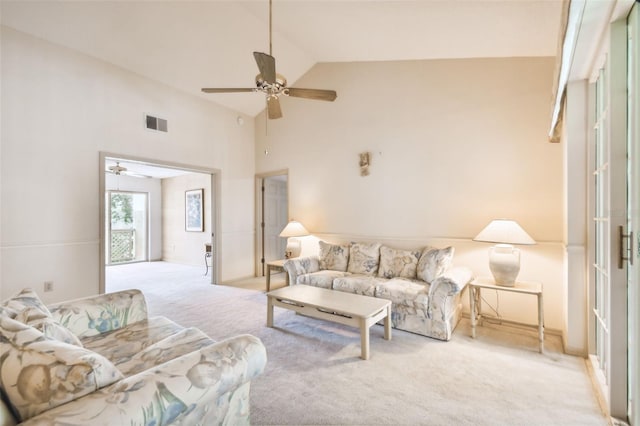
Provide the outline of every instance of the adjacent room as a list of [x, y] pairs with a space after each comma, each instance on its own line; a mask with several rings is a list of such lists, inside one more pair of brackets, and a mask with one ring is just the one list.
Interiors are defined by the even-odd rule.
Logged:
[[[202, 282], [217, 283], [212, 253], [213, 245], [211, 236], [215, 234], [214, 208], [217, 197], [215, 191], [215, 173], [211, 174], [139, 160], [112, 158], [104, 155], [103, 169], [105, 178], [98, 194], [104, 194], [105, 206], [101, 219], [104, 224], [104, 246], [105, 291], [109, 292], [112, 285], [120, 286], [120, 280], [131, 282], [131, 274], [137, 274], [139, 280], [148, 275], [147, 279], [156, 274], [160, 268], [175, 268], [186, 272], [185, 277], [174, 275], [173, 279], [179, 282], [197, 274]], [[179, 291], [179, 285], [172, 285], [174, 291]], [[147, 265], [131, 265], [146, 261]]]
[[640, 5], [634, 0], [392, 0], [35, 1], [2, 0], [0, 51], [0, 330], [2, 334], [0, 424], [423, 424], [504, 425], [523, 424], [640, 425], [639, 377], [640, 283], [640, 113]]

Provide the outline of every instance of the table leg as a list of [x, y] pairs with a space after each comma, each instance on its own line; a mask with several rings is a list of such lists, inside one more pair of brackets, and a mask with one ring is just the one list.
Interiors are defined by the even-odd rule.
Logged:
[[391, 340], [391, 307], [390, 305], [385, 309], [387, 310], [387, 314], [384, 320], [384, 328], [385, 332], [384, 336], [385, 340]]
[[475, 295], [476, 289], [471, 285], [469, 286], [470, 308], [470, 317], [471, 333], [471, 337], [474, 338], [476, 337], [476, 316]]
[[543, 305], [543, 296], [541, 291], [538, 296], [538, 317], [539, 339], [539, 352], [543, 354], [544, 348], [544, 328]]
[[274, 308], [272, 302], [272, 297], [268, 296], [267, 296], [267, 327], [273, 327], [273, 314]]
[[266, 272], [266, 288], [267, 294], [270, 290], [270, 284], [271, 270], [271, 266], [269, 265], [267, 265]]
[[367, 322], [365, 318], [360, 319], [361, 343], [361, 357], [364, 361], [369, 359], [369, 328]]

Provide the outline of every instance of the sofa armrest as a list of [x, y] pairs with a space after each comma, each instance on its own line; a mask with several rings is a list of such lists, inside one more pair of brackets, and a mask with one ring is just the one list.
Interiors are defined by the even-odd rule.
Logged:
[[122, 380], [112, 385], [81, 398], [47, 411], [26, 421], [24, 425], [64, 424], [69, 425], [90, 425], [138, 424], [142, 425], [195, 424], [232, 424], [249, 423], [249, 403], [248, 398], [249, 382], [263, 371], [266, 364], [266, 350], [259, 338], [249, 335], [241, 335], [218, 342]]
[[444, 292], [448, 295], [454, 295], [461, 292], [473, 278], [473, 273], [468, 267], [452, 267], [433, 281], [431, 286], [430, 293], [437, 292]]
[[77, 299], [48, 306], [54, 319], [67, 328], [78, 337], [88, 337], [119, 329], [128, 325], [148, 318], [147, 306], [144, 296], [140, 290], [133, 289]]
[[310, 256], [308, 257], [296, 258], [290, 259], [285, 262], [283, 266], [285, 270], [289, 275], [289, 284], [293, 285], [297, 283], [297, 277], [300, 275], [319, 271], [319, 256]]
[[429, 310], [432, 316], [439, 315], [442, 320], [446, 320], [449, 314], [446, 309], [447, 303], [447, 299], [461, 293], [469, 282], [473, 279], [473, 273], [469, 268], [463, 267], [453, 267], [435, 279], [431, 284], [429, 291]]

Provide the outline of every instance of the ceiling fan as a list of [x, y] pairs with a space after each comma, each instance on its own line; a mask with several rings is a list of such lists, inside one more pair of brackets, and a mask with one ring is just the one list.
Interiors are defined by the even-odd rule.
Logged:
[[109, 166], [107, 170], [104, 170], [108, 173], [115, 174], [113, 175], [119, 176], [124, 174], [130, 176], [134, 177], [147, 178], [151, 178], [151, 176], [132, 172], [128, 171], [127, 167], [121, 166], [119, 162], [115, 162], [117, 163], [114, 165]]
[[272, 0], [269, 0], [269, 54], [258, 52], [253, 52], [254, 57], [260, 73], [256, 76], [255, 83], [256, 87], [252, 88], [203, 88], [202, 91], [206, 93], [225, 93], [248, 92], [262, 92], [266, 94], [266, 101], [268, 116], [269, 119], [274, 119], [281, 118], [282, 114], [279, 97], [283, 95], [286, 96], [327, 101], [334, 101], [337, 96], [336, 91], [330, 90], [297, 88], [291, 87], [287, 87], [286, 79], [281, 74], [277, 74], [275, 68], [275, 58], [271, 55], [272, 51]]

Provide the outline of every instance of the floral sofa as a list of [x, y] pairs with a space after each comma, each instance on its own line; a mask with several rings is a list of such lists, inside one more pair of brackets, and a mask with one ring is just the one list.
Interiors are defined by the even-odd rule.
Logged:
[[266, 351], [259, 339], [247, 334], [216, 342], [196, 328], [184, 328], [164, 317], [148, 317], [145, 299], [139, 290], [129, 290], [45, 306], [33, 291], [26, 289], [0, 305], [0, 381], [2, 396], [0, 404], [0, 425], [11, 425], [20, 422], [25, 425], [180, 425], [249, 424], [249, 382], [262, 372], [266, 363]]
[[331, 244], [320, 240], [319, 255], [290, 259], [283, 264], [288, 274], [290, 285], [303, 284], [340, 291], [392, 300], [391, 317], [392, 327], [442, 340], [448, 341], [461, 316], [460, 294], [472, 277], [472, 272], [466, 267], [451, 267], [455, 248], [449, 247], [441, 249], [430, 247], [413, 250], [396, 249], [377, 243], [354, 242], [343, 244]]

